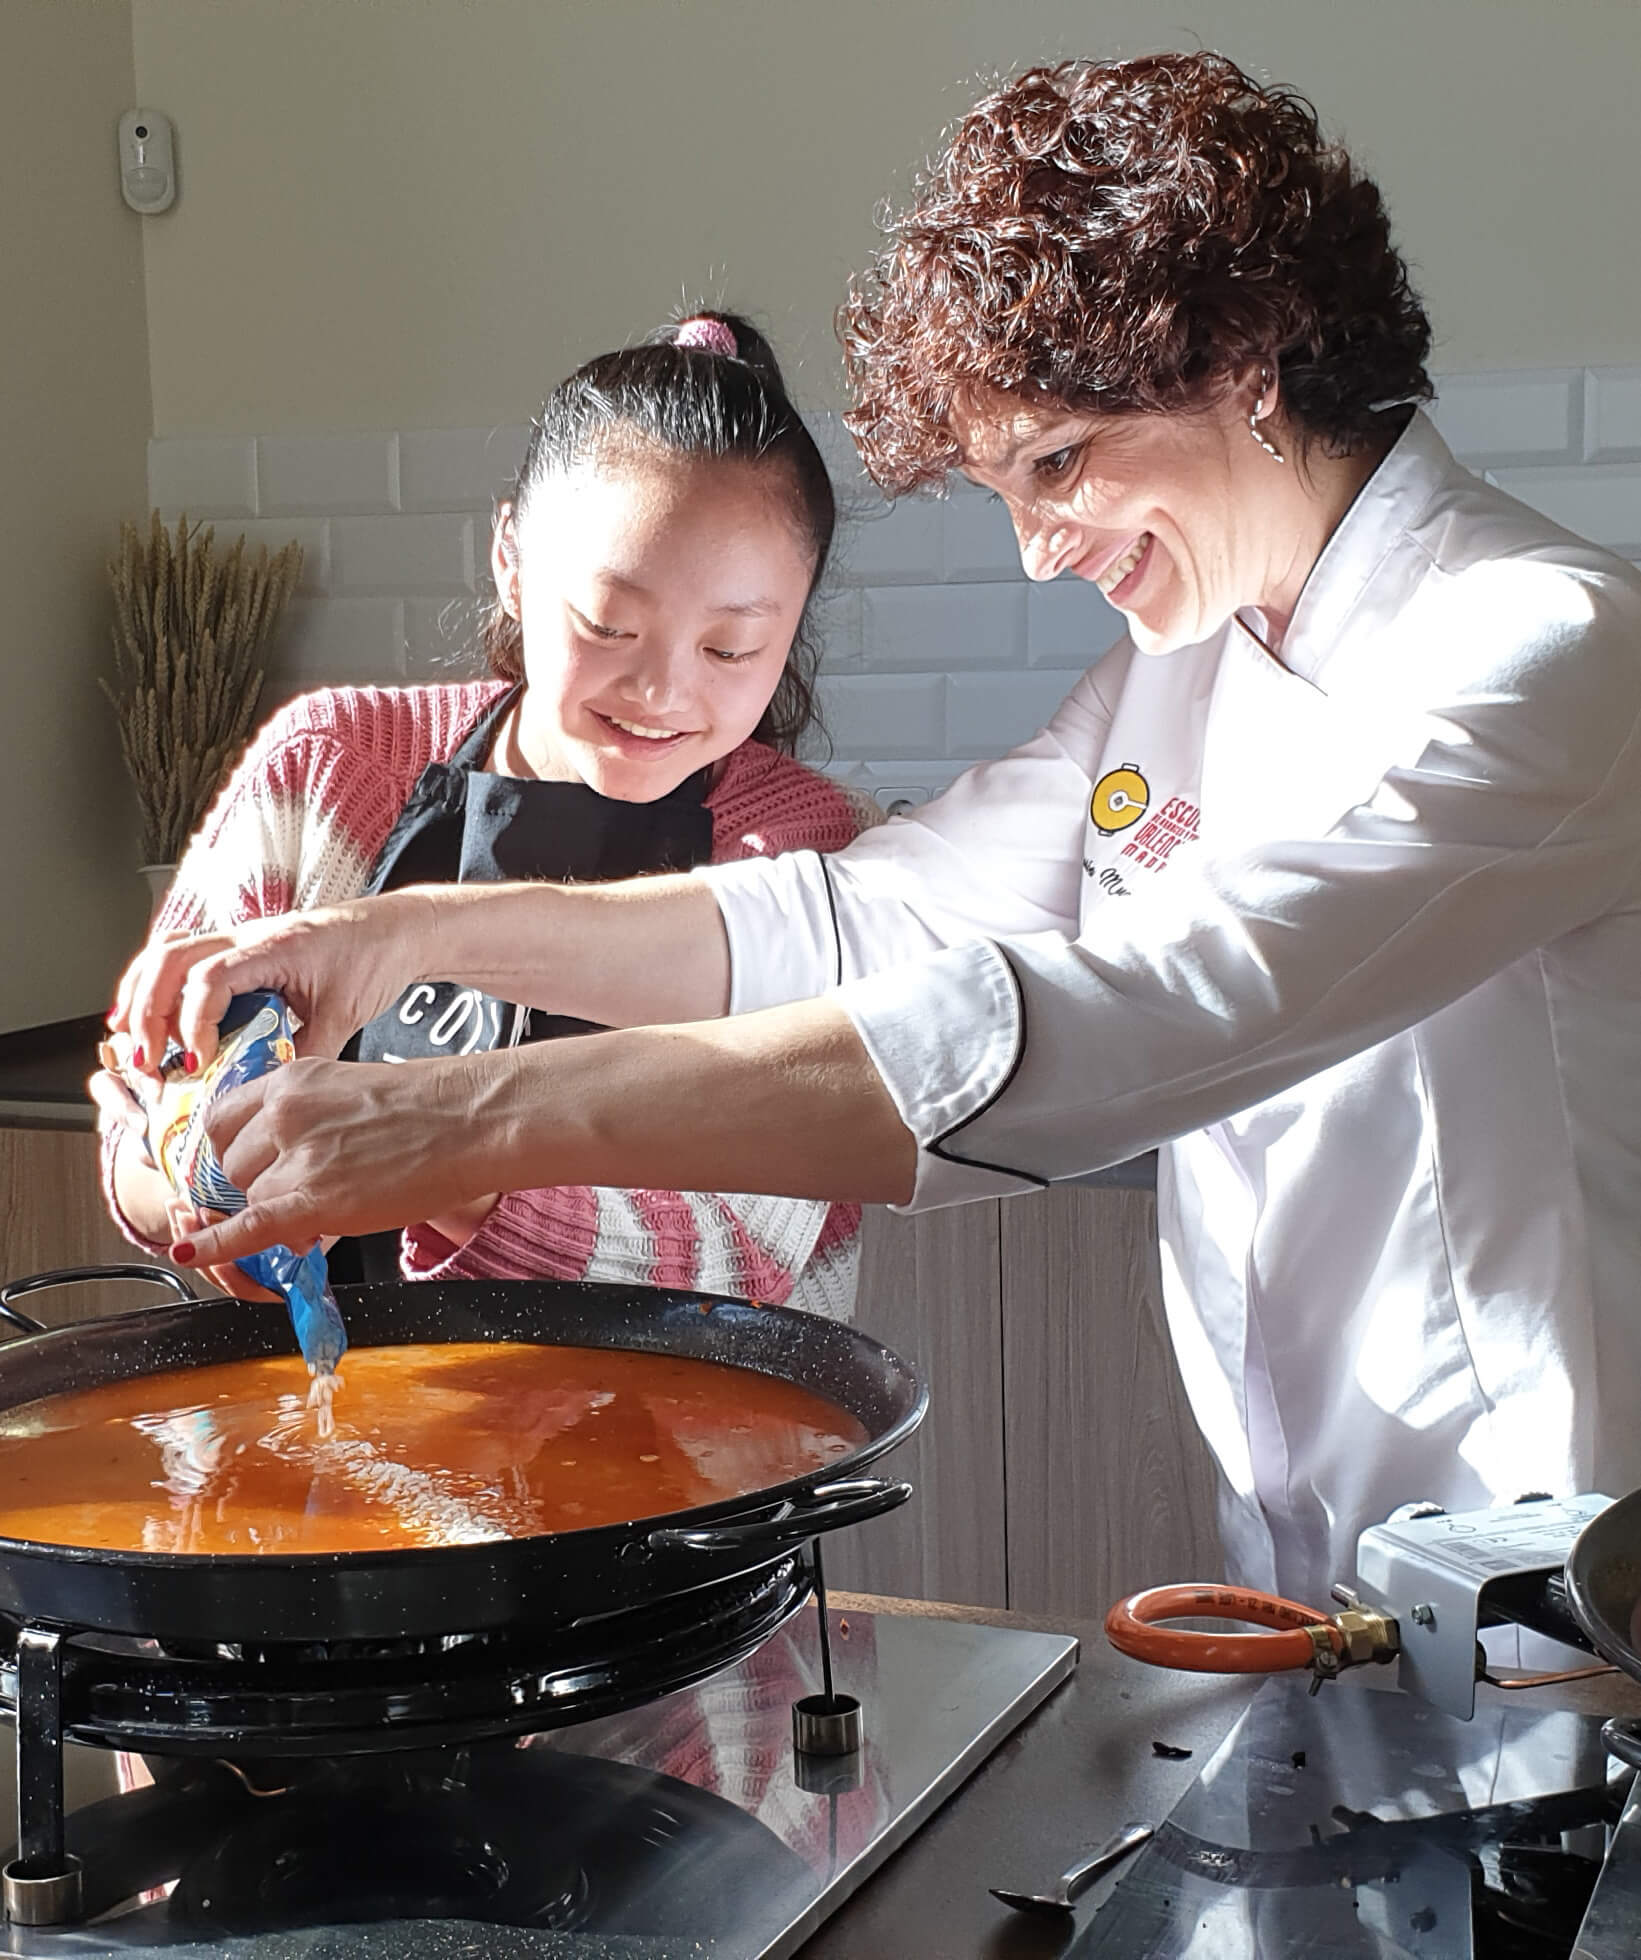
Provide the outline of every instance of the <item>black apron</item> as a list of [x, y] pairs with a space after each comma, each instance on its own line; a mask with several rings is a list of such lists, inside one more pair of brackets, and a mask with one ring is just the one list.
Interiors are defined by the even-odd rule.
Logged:
[[[522, 693], [522, 685], [506, 692], [478, 722], [449, 761], [427, 765], [376, 859], [366, 890], [367, 896], [413, 884], [521, 881], [606, 882], [652, 872], [686, 870], [711, 858], [712, 818], [704, 803], [709, 773], [702, 769], [660, 800], [640, 804], [605, 798], [585, 784], [499, 776], [481, 768], [503, 719]], [[343, 1054], [349, 1060], [399, 1062], [481, 1052], [599, 1030], [596, 1024], [500, 1000], [477, 989], [448, 982], [418, 982], [356, 1035]], [[337, 1281], [398, 1279], [399, 1234], [386, 1232], [340, 1242], [331, 1250], [331, 1274]]]

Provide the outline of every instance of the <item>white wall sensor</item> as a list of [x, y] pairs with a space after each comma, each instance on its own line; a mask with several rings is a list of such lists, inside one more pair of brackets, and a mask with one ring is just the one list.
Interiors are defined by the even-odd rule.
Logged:
[[172, 125], [167, 117], [157, 112], [139, 109], [126, 112], [119, 123], [119, 151], [121, 187], [125, 202], [136, 212], [150, 216], [167, 210], [175, 200], [176, 184]]

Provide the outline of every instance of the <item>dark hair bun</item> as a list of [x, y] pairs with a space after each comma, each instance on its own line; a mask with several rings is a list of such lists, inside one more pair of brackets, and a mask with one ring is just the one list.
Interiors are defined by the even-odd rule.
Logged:
[[659, 328], [649, 336], [647, 345], [678, 345], [686, 329], [704, 323], [712, 323], [728, 330], [735, 343], [734, 357], [752, 370], [770, 393], [783, 401], [787, 392], [777, 359], [768, 341], [750, 321], [740, 315], [708, 309], [693, 309]]

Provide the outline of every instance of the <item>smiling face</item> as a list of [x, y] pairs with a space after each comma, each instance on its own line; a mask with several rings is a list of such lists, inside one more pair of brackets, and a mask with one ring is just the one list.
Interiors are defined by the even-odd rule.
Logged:
[[501, 603], [522, 625], [525, 680], [515, 742], [537, 776], [580, 781], [616, 800], [643, 802], [663, 797], [696, 771], [726, 756], [753, 734], [780, 679], [809, 594], [814, 566], [794, 530], [783, 485], [766, 469], [740, 462], [691, 460], [647, 449], [625, 448], [538, 481], [522, 514], [497, 523], [492, 559]]
[[1205, 639], [1241, 607], [1258, 606], [1285, 619], [1320, 545], [1301, 515], [1310, 500], [1294, 464], [1277, 464], [1249, 433], [1253, 389], [1233, 389], [1215, 404], [1189, 414], [1090, 415], [987, 391], [952, 412], [950, 422], [967, 478], [995, 492], [1010, 509], [1027, 575], [1043, 581], [1067, 571], [1092, 582], [1125, 614], [1136, 646], [1160, 654]]

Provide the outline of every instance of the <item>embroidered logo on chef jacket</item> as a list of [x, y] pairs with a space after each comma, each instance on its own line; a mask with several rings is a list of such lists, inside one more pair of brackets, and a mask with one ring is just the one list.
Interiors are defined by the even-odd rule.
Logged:
[[1125, 764], [1119, 768], [1106, 772], [1094, 786], [1090, 802], [1090, 819], [1101, 835], [1109, 837], [1130, 828], [1144, 817], [1149, 806], [1151, 792], [1147, 780], [1135, 765]]
[[1127, 897], [1132, 890], [1117, 867], [1154, 873], [1163, 871], [1177, 846], [1195, 841], [1199, 835], [1201, 808], [1187, 797], [1171, 795], [1154, 809], [1152, 788], [1146, 776], [1133, 764], [1126, 763], [1101, 775], [1091, 795], [1089, 816], [1092, 828], [1101, 838], [1121, 840], [1107, 847], [1092, 846], [1092, 854], [1082, 858], [1082, 870], [1107, 897]]
[[1121, 856], [1150, 871], [1160, 871], [1177, 845], [1193, 842], [1199, 836], [1200, 808], [1187, 798], [1173, 795], [1123, 845]]

